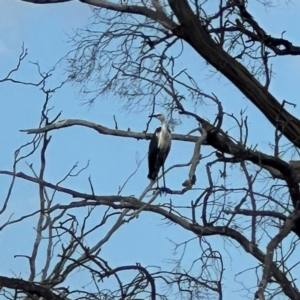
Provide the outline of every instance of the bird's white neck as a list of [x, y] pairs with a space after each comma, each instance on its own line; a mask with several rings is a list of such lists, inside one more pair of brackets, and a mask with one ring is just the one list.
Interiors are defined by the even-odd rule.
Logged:
[[162, 122], [161, 120], [162, 130], [163, 131], [168, 131], [168, 126], [165, 120], [163, 120]]
[[168, 127], [168, 125], [166, 121], [167, 120], [162, 120], [161, 122], [161, 126], [164, 127]]

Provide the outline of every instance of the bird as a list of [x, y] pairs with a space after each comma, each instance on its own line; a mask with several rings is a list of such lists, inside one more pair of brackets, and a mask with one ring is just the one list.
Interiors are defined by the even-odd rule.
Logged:
[[169, 153], [171, 147], [171, 143], [172, 139], [171, 132], [165, 120], [165, 116], [160, 113], [158, 114], [153, 114], [148, 117], [151, 118], [156, 118], [161, 121], [161, 126], [156, 129], [153, 135], [149, 145], [148, 158], [148, 162], [149, 170], [148, 179], [155, 181], [159, 173], [161, 166], [162, 168], [163, 174], [164, 188], [166, 188], [165, 182], [164, 171], [164, 164]]

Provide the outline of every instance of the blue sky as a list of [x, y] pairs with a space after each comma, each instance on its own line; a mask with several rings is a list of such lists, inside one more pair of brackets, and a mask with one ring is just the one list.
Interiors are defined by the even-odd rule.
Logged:
[[[91, 8], [78, 2], [44, 6], [9, 0], [0, 0], [0, 42], [1, 78], [15, 65], [23, 42], [29, 53], [16, 77], [25, 80], [37, 80], [35, 68], [29, 62], [39, 62], [43, 71], [47, 71], [70, 49], [67, 34], [72, 35], [73, 30], [86, 25], [91, 14]], [[81, 176], [65, 182], [64, 186], [84, 192], [89, 191], [88, 177], [90, 174], [97, 194], [114, 194], [136, 168], [136, 161], [144, 158], [147, 153], [148, 145], [147, 141], [138, 141], [100, 135], [86, 128], [74, 127], [54, 132], [48, 151], [46, 173], [45, 178], [52, 183], [60, 180], [77, 161], [81, 168], [90, 160], [90, 166]], [[179, 243], [194, 237], [177, 226], [169, 226], [159, 217], [149, 213], [142, 213], [139, 218], [121, 228], [101, 250], [104, 260], [113, 261], [113, 266], [140, 263], [144, 265], [154, 265], [176, 257], [180, 254], [172, 256], [173, 246], [169, 239]], [[0, 170], [10, 170], [13, 162], [13, 153], [17, 147], [31, 138], [18, 130], [37, 127], [45, 96], [35, 88], [16, 85], [9, 83], [0, 83], [0, 101], [1, 105], [0, 118], [0, 144], [4, 145], [0, 162]], [[178, 67], [187, 67], [197, 78], [200, 86], [207, 93], [213, 92], [222, 100], [225, 112], [238, 114], [241, 109], [247, 108], [250, 124], [250, 144], [259, 144], [258, 149], [271, 154], [268, 142], [273, 141], [274, 131], [268, 122], [264, 120], [256, 108], [234, 87], [225, 79], [218, 75], [210, 77], [210, 70], [200, 58], [187, 46], [186, 53]], [[83, 105], [77, 88], [67, 84], [63, 89], [57, 91], [50, 102], [54, 107], [52, 116], [62, 111], [61, 119], [85, 119], [111, 128], [114, 126], [113, 115], [117, 118], [119, 128], [140, 131], [144, 130], [149, 112], [136, 113], [124, 113], [118, 100], [109, 95], [101, 97], [92, 108]], [[26, 279], [29, 273], [27, 263], [24, 259], [12, 257], [16, 254], [29, 253], [34, 236], [34, 220], [24, 221], [20, 232], [20, 225], [13, 225], [0, 233], [0, 250], [3, 255], [2, 275], [11, 276], [15, 273]], [[298, 20], [299, 4], [282, 5], [267, 10], [256, 2], [249, 6], [256, 18], [269, 34], [279, 37], [282, 31], [286, 30], [284, 37], [293, 41], [294, 45], [300, 45], [300, 40], [295, 23], [285, 20]], [[277, 99], [297, 103], [298, 97], [297, 88], [300, 83], [298, 72], [300, 65], [298, 57], [279, 57], [273, 64], [275, 75], [270, 88]], [[0, 224], [13, 213], [13, 217], [18, 217], [37, 207], [38, 197], [38, 186], [18, 180], [8, 208]], [[228, 243], [226, 247], [228, 255], [224, 254], [227, 266], [225, 275], [227, 282], [232, 282], [232, 274], [253, 265], [254, 259], [243, 259], [243, 252]], [[147, 173], [147, 161], [144, 160], [135, 176], [130, 180], [124, 189], [123, 194], [139, 196], [148, 184]], [[189, 161], [193, 150], [193, 145], [173, 142], [172, 149], [167, 161], [168, 166]], [[166, 178], [171, 188], [178, 189], [187, 177], [189, 169], [185, 168]], [[201, 163], [197, 170], [198, 188], [206, 188], [205, 165]], [[177, 205], [188, 203], [199, 194], [196, 190], [183, 197], [172, 197], [172, 201]], [[59, 67], [49, 82], [50, 88], [55, 86], [66, 77]], [[186, 133], [196, 126], [196, 122], [185, 119], [183, 125], [176, 128], [175, 132]], [[188, 249], [187, 261], [197, 256], [199, 249], [196, 241]], [[0, 193], [2, 200], [6, 195], [9, 179], [1, 176]], [[236, 169], [229, 179], [242, 187], [245, 183]], [[215, 248], [221, 251], [226, 243], [221, 239], [210, 238]], [[202, 116], [212, 115], [210, 106], [202, 106], [197, 112]], [[226, 119], [223, 127], [233, 135], [237, 133], [232, 127], [232, 122]], [[59, 195], [57, 201], [61, 203], [71, 203], [72, 199]], [[29, 168], [23, 162], [17, 170], [30, 174]], [[37, 156], [25, 161], [38, 167], [39, 163]], [[156, 199], [156, 203], [168, 202], [170, 196]], [[290, 111], [296, 116], [300, 116], [299, 107]], [[228, 286], [224, 290], [228, 297], [233, 291]], [[159, 123], [152, 121], [151, 132], [157, 127]], [[112, 223], [108, 223], [105, 229], [109, 229]], [[97, 222], [97, 214], [92, 221]], [[7, 244], [12, 245], [8, 252]]]

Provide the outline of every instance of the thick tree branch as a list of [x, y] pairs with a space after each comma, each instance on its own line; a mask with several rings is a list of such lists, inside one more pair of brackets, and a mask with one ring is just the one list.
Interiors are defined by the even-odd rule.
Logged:
[[300, 147], [300, 121], [285, 110], [275, 97], [264, 88], [245, 67], [233, 58], [218, 45], [213, 40], [204, 26], [203, 26], [190, 7], [187, 0], [169, 0], [170, 6], [182, 26], [172, 31], [190, 44], [205, 60], [213, 66], [232, 82], [266, 117], [270, 122], [284, 134], [295, 146]]
[[269, 243], [267, 247], [267, 252], [265, 256], [264, 270], [263, 273], [261, 282], [258, 290], [256, 294], [259, 298], [260, 299], [264, 299], [264, 292], [272, 277], [272, 273], [271, 266], [273, 262], [273, 258], [275, 254], [275, 251], [278, 246], [283, 240], [289, 234], [291, 230], [297, 222], [300, 216], [299, 211], [296, 211], [285, 220], [285, 222], [280, 231]]
[[[235, 0], [236, 5], [240, 11], [240, 14], [243, 20], [249, 24], [255, 30], [256, 34], [249, 34], [251, 32], [247, 31], [248, 34], [252, 41], [258, 41], [275, 52], [278, 55], [300, 55], [300, 47], [295, 46], [287, 40], [282, 38], [278, 39], [279, 38], [274, 38], [267, 34], [262, 28], [254, 19], [251, 14], [247, 11], [244, 2], [239, 0]], [[241, 24], [237, 27], [239, 27], [244, 34], [243, 28], [245, 27]], [[284, 47], [284, 49], [279, 49], [280, 45]]]
[[[241, 32], [249, 38], [249, 42], [253, 41], [262, 43], [263, 44], [274, 52], [274, 54], [283, 56], [284, 55], [300, 55], [300, 47], [296, 46], [295, 47], [292, 43], [285, 39], [281, 38], [274, 38], [270, 36], [265, 33], [264, 38], [260, 37], [255, 33], [247, 29], [239, 22], [237, 22], [237, 26], [232, 26], [224, 28], [212, 28], [207, 31], [210, 33], [219, 33], [219, 34], [223, 32]], [[280, 46], [284, 46], [284, 49], [280, 49]]]
[[0, 276], [0, 286], [5, 288], [19, 290], [27, 294], [32, 295], [36, 295], [45, 299], [58, 300], [66, 300], [66, 298], [65, 297], [61, 297], [57, 295], [47, 288], [32, 282], [25, 281], [25, 280]]
[[20, 0], [24, 2], [29, 2], [35, 4], [55, 4], [67, 2], [74, 1], [72, 0]]

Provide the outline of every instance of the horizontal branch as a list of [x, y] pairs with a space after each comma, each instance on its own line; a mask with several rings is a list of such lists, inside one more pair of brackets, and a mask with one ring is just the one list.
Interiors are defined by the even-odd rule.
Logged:
[[[82, 126], [90, 128], [104, 135], [108, 135], [121, 137], [132, 138], [139, 140], [151, 140], [153, 133], [145, 133], [121, 130], [117, 129], [111, 129], [95, 123], [83, 120], [77, 119], [66, 119], [41, 128], [21, 130], [19, 131], [24, 132], [28, 134], [38, 134], [69, 127], [74, 126]], [[173, 140], [189, 142], [197, 142], [200, 137], [194, 136], [190, 136], [178, 134], [172, 134], [172, 138]]]
[[[90, 194], [81, 193], [74, 190], [62, 187], [61, 186], [50, 183], [44, 180], [38, 179], [40, 178], [30, 176], [22, 172], [14, 173], [10, 171], [5, 171], [1, 170], [0, 174], [5, 175], [14, 176], [34, 183], [44, 185], [42, 186], [47, 187], [59, 192], [61, 192], [70, 195], [74, 198], [80, 198], [98, 201], [99, 200], [100, 200], [97, 196]], [[124, 197], [119, 196], [105, 196], [107, 197], [102, 196], [101, 199], [109, 202], [122, 200]], [[133, 197], [127, 197], [129, 198], [125, 198], [130, 201]], [[53, 209], [49, 211], [53, 211]]]
[[24, 292], [25, 294], [36, 295], [45, 299], [58, 300], [66, 300], [66, 297], [61, 297], [52, 292], [51, 290], [38, 284], [20, 279], [12, 278], [1, 276], [0, 277], [0, 284], [1, 288], [5, 287], [5, 288], [17, 290]]
[[70, 2], [74, 0], [22, 0], [20, 1], [27, 2], [34, 4], [57, 4], [59, 3]]
[[236, 209], [233, 211], [228, 209], [224, 209], [223, 212], [226, 214], [238, 214], [248, 216], [254, 216], [269, 217], [276, 218], [282, 221], [286, 221], [287, 217], [283, 214], [275, 211], [266, 211], [268, 210], [261, 211], [257, 210], [257, 211], [242, 209]]
[[[163, 10], [156, 11], [144, 6], [136, 5], [128, 5], [121, 0], [121, 4], [108, 1], [104, 0], [79, 0], [80, 2], [97, 7], [105, 9], [122, 13], [135, 14], [144, 16], [148, 18], [156, 21], [161, 24], [166, 28], [171, 30], [178, 25], [167, 16]], [[29, 2], [35, 4], [54, 4], [72, 1], [73, 0], [22, 0], [20, 1]]]

